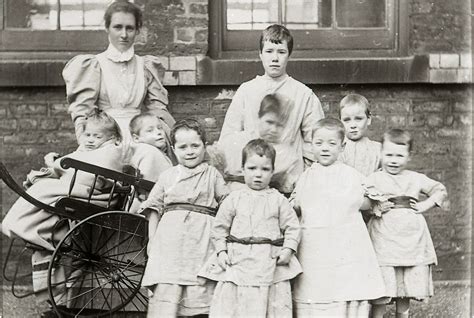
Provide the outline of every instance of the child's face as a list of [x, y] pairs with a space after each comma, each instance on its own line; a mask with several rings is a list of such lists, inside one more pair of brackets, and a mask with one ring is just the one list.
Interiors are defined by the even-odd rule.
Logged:
[[158, 119], [154, 117], [143, 117], [141, 128], [139, 130], [138, 134], [134, 134], [133, 137], [134, 141], [137, 142], [146, 143], [156, 147], [162, 150], [166, 149], [166, 143], [165, 134], [161, 127], [160, 123]]
[[263, 65], [266, 75], [273, 78], [277, 78], [286, 75], [286, 68], [289, 57], [289, 52], [287, 44], [287, 41], [283, 40], [280, 44], [273, 43], [269, 41], [265, 41], [263, 46], [262, 51], [259, 55]]
[[266, 141], [272, 143], [278, 143], [280, 139], [283, 129], [283, 125], [278, 117], [275, 113], [267, 113], [259, 118], [259, 123], [258, 128], [260, 137]]
[[99, 148], [104, 143], [108, 141], [113, 138], [109, 133], [105, 131], [102, 126], [92, 122], [88, 122], [90, 123], [86, 123], [84, 131], [81, 137], [81, 141], [84, 147], [88, 150], [94, 150]]
[[326, 166], [332, 165], [338, 158], [343, 148], [342, 140], [338, 132], [335, 130], [324, 128], [319, 128], [314, 132], [313, 137], [313, 149], [317, 160], [321, 165]]
[[341, 111], [341, 120], [344, 125], [347, 138], [351, 140], [356, 141], [360, 139], [365, 136], [368, 128], [371, 122], [371, 118], [366, 115], [366, 109], [361, 105], [350, 105], [342, 108]]
[[382, 147], [382, 166], [383, 170], [392, 175], [396, 175], [402, 172], [406, 167], [408, 163], [410, 158], [409, 147], [405, 145], [399, 145], [392, 142], [388, 140], [384, 140]]
[[273, 169], [271, 159], [265, 156], [260, 156], [256, 154], [252, 153], [248, 156], [243, 168], [244, 178], [245, 182], [248, 187], [254, 190], [262, 190], [267, 188], [269, 184], [273, 174]]
[[179, 129], [175, 134], [174, 152], [176, 156], [179, 163], [188, 168], [193, 168], [203, 162], [205, 153], [205, 146], [201, 138], [196, 131], [187, 129]]

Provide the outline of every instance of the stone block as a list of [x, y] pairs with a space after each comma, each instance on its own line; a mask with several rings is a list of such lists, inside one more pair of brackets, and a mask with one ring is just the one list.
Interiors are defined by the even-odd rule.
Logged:
[[68, 122], [70, 123], [70, 127], [67, 128], [73, 128], [74, 126], [72, 122], [72, 120], [62, 121], [58, 118], [42, 118], [40, 121], [39, 125], [39, 129], [44, 130], [56, 130], [60, 128], [62, 122]]
[[457, 54], [440, 54], [440, 67], [443, 68], [455, 68], [459, 67], [459, 55]]
[[22, 104], [20, 105], [11, 105], [10, 108], [10, 113], [15, 117], [19, 117], [25, 115], [47, 115], [47, 105], [38, 105], [26, 104]]
[[472, 81], [472, 69], [468, 68], [466, 69], [458, 69], [457, 72], [457, 82], [460, 83], [471, 83]]
[[430, 54], [429, 57], [429, 67], [431, 68], [435, 68], [435, 69], [440, 67], [440, 55], [438, 54]]
[[179, 82], [178, 80], [179, 85], [196, 85], [196, 71], [180, 71], [179, 74]]
[[17, 121], [16, 119], [0, 119], [0, 131], [12, 131], [16, 130], [18, 126]]
[[387, 128], [402, 128], [406, 126], [407, 120], [406, 116], [402, 115], [392, 115], [386, 117], [386, 122]]
[[196, 71], [196, 58], [193, 56], [173, 56], [171, 57], [170, 58], [170, 70], [173, 71], [180, 71], [187, 70]]
[[203, 30], [198, 30], [196, 31], [194, 36], [195, 42], [202, 43], [206, 43], [208, 40], [208, 30], [206, 29], [201, 29]]
[[444, 121], [444, 117], [443, 114], [430, 114], [427, 119], [427, 123], [429, 127], [439, 127], [443, 126]]
[[208, 13], [208, 8], [207, 4], [201, 3], [191, 3], [189, 7], [189, 10], [191, 14], [193, 14], [204, 15]]
[[467, 100], [468, 101], [460, 102], [455, 102], [454, 105], [454, 111], [457, 112], [471, 112], [472, 110], [472, 105], [471, 101]]
[[190, 28], [187, 27], [183, 28], [177, 28], [175, 31], [175, 37], [174, 42], [179, 42], [190, 43], [194, 42], [194, 38], [195, 30], [194, 28]]
[[165, 72], [163, 80], [163, 85], [175, 86], [178, 85], [178, 73], [180, 72], [174, 71], [168, 71], [166, 72]]
[[457, 70], [455, 69], [443, 69], [445, 70], [437, 69], [433, 69], [435, 70], [430, 70], [429, 81], [432, 83], [456, 83], [458, 79]]
[[55, 103], [49, 105], [50, 113], [53, 115], [66, 115], [68, 110], [68, 104], [64, 103]]
[[472, 54], [467, 53], [463, 53], [461, 54], [460, 55], [460, 66], [463, 68], [472, 68]]
[[168, 56], [160, 55], [161, 56], [156, 56], [156, 57], [160, 62], [165, 70], [169, 70], [170, 67], [169, 58]]
[[413, 107], [413, 111], [416, 113], [437, 112], [442, 112], [449, 107], [449, 102], [445, 100], [430, 100], [428, 101], [420, 101], [414, 102]]
[[462, 131], [458, 129], [448, 128], [443, 128], [436, 131], [437, 135], [437, 136], [442, 137], [454, 138], [458, 138], [462, 137], [463, 133]]
[[20, 118], [18, 121], [18, 123], [20, 130], [24, 131], [25, 130], [33, 130], [37, 128], [38, 126], [38, 120], [31, 118]]
[[426, 121], [426, 117], [425, 114], [421, 113], [422, 114], [415, 114], [408, 116], [408, 125], [411, 127], [419, 127], [424, 126]]

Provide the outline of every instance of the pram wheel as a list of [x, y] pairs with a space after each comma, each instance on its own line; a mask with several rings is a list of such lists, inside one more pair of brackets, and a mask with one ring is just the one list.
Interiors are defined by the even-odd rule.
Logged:
[[142, 311], [146, 308], [147, 297], [140, 289], [141, 282], [146, 264], [147, 222], [145, 218], [140, 215], [119, 211], [108, 211], [91, 216], [81, 221], [71, 229], [59, 243], [54, 252], [48, 270], [48, 288], [51, 302], [58, 315], [62, 317], [103, 317], [118, 311]]

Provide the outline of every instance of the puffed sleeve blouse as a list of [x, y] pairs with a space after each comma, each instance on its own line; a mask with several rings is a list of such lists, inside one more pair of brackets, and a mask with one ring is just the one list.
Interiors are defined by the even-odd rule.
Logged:
[[76, 128], [90, 110], [96, 105], [114, 118], [125, 118], [129, 120], [143, 110], [154, 113], [161, 118], [170, 126], [174, 125], [174, 120], [167, 110], [168, 100], [167, 90], [162, 85], [160, 79], [164, 73], [164, 69], [159, 60], [153, 56], [140, 56], [133, 54], [128, 61], [114, 61], [108, 57], [109, 50], [96, 55], [79, 55], [71, 59], [64, 68], [63, 75], [66, 85], [67, 98], [69, 105], [69, 111], [75, 124]]

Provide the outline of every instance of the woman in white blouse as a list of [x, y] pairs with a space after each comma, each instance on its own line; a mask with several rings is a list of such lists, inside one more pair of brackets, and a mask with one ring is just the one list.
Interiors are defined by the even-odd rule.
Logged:
[[133, 45], [143, 23], [141, 9], [131, 2], [117, 0], [108, 7], [104, 16], [106, 31], [108, 35], [109, 45], [106, 51], [96, 55], [78, 55], [68, 62], [63, 71], [63, 77], [66, 83], [66, 89], [70, 112], [75, 125], [77, 139], [82, 134], [82, 123], [86, 115], [92, 108], [97, 107], [104, 111], [115, 119], [121, 128], [124, 137], [130, 139], [128, 125], [132, 117], [143, 111], [154, 113], [170, 127], [174, 124], [174, 120], [168, 111], [168, 93], [159, 80], [159, 73], [164, 68], [155, 56], [139, 56], [135, 54]]

